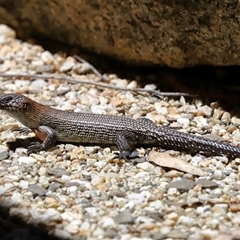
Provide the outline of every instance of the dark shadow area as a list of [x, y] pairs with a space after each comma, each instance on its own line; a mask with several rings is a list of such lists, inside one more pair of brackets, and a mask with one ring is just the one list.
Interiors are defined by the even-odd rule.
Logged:
[[163, 92], [184, 92], [195, 95], [198, 95], [204, 103], [208, 104], [213, 101], [218, 101], [223, 108], [229, 111], [234, 111], [234, 114], [240, 114], [240, 110], [238, 106], [240, 106], [240, 66], [215, 67], [213, 66], [199, 66], [190, 68], [178, 69], [172, 69], [167, 67], [153, 66], [145, 67], [133, 65], [128, 65], [109, 58], [108, 57], [91, 53], [85, 51], [62, 43], [49, 41], [48, 39], [38, 39], [36, 43], [41, 45], [46, 49], [53, 53], [60, 52], [66, 56], [72, 56], [76, 54], [80, 56], [98, 69], [100, 73], [116, 73], [121, 78], [137, 80], [141, 87], [147, 83], [150, 84], [154, 83]]
[[9, 216], [9, 212], [8, 208], [0, 207], [0, 239], [3, 240], [60, 240], [60, 238], [58, 238], [48, 235], [48, 229], [47, 229], [43, 227], [37, 227], [31, 224], [27, 224], [20, 219], [20, 218], [15, 217], [11, 217]]

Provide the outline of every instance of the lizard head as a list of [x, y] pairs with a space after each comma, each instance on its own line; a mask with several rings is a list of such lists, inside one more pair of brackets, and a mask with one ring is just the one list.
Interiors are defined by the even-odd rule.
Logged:
[[0, 94], [0, 110], [4, 110], [9, 115], [26, 126], [30, 128], [34, 128], [38, 125], [38, 121], [37, 120], [39, 117], [38, 113], [40, 112], [38, 107], [41, 106], [41, 105], [23, 95], [15, 94]]
[[27, 102], [28, 98], [22, 95], [16, 94], [0, 94], [0, 109], [9, 112], [15, 111], [22, 110], [26, 109], [28, 104]]

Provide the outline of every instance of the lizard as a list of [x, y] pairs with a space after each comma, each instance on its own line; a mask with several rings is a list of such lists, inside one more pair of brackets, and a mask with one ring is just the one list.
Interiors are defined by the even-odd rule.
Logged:
[[148, 146], [158, 146], [163, 148], [192, 151], [203, 151], [215, 154], [222, 154], [233, 157], [240, 157], [240, 147], [224, 142], [208, 139], [197, 135], [184, 133], [166, 126], [159, 126], [149, 119], [145, 118], [133, 119], [128, 117], [89, 113], [79, 113], [60, 110], [41, 104], [23, 95], [12, 93], [7, 94], [0, 94], [0, 110], [4, 111], [36, 134], [36, 138], [41, 141], [31, 143], [27, 148], [27, 154], [34, 153], [44, 150], [47, 150], [55, 145], [57, 141], [73, 143], [81, 143], [111, 145], [117, 145], [119, 152], [118, 157], [129, 161], [131, 153], [137, 145]]

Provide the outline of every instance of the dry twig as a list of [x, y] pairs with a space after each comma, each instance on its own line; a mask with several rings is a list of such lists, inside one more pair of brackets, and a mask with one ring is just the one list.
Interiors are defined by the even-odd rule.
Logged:
[[53, 79], [63, 81], [88, 85], [94, 85], [101, 88], [106, 88], [123, 91], [140, 92], [147, 92], [159, 97], [176, 97], [185, 96], [194, 97], [197, 95], [192, 95], [187, 93], [175, 92], [161, 92], [157, 90], [141, 88], [126, 88], [113, 86], [105, 83], [94, 82], [92, 81], [80, 80], [75, 78], [69, 77], [65, 77], [53, 75], [49, 75], [29, 74], [20, 74], [17, 73], [13, 74], [0, 74], [0, 77], [5, 78], [12, 78], [19, 77], [32, 79], [35, 78], [39, 78], [47, 80], [48, 79]]
[[83, 63], [87, 63], [94, 74], [95, 74], [102, 80], [107, 80], [94, 66], [81, 57], [77, 55], [74, 55], [74, 58], [80, 62]]

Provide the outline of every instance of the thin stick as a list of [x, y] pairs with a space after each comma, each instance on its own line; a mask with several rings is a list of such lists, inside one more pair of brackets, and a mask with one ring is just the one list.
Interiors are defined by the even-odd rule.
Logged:
[[33, 78], [41, 78], [46, 80], [49, 79], [53, 79], [63, 81], [88, 85], [94, 85], [98, 87], [111, 89], [123, 91], [142, 92], [147, 92], [159, 97], [176, 97], [183, 96], [196, 97], [196, 95], [192, 95], [187, 93], [175, 92], [161, 92], [157, 90], [148, 89], [140, 88], [128, 88], [118, 87], [103, 83], [101, 83], [90, 81], [81, 80], [70, 77], [65, 77], [49, 75], [28, 74], [21, 74], [15, 73], [17, 74], [0, 74], [0, 77], [5, 78], [23, 77], [32, 79]]
[[92, 72], [96, 74], [101, 80], [107, 80], [95, 67], [84, 59], [77, 55], [74, 55], [74, 58], [80, 62], [83, 63], [87, 63], [89, 66]]

